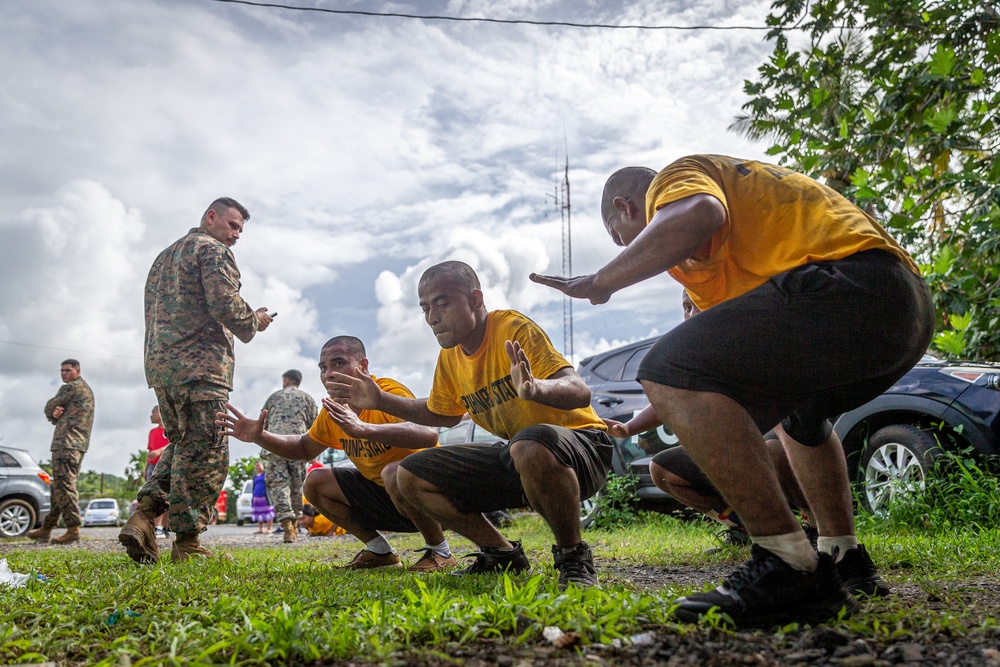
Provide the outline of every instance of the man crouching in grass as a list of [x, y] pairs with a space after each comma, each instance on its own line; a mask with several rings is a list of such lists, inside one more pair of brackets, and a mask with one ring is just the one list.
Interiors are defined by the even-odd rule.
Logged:
[[[263, 410], [257, 420], [250, 419], [227, 403], [228, 413], [219, 413], [217, 422], [223, 433], [254, 444], [282, 457], [294, 460], [311, 460], [328, 448], [342, 449], [357, 468], [314, 469], [306, 478], [303, 490], [307, 500], [325, 516], [366, 545], [343, 569], [402, 568], [399, 556], [380, 531], [421, 532], [427, 543], [422, 549], [424, 555], [408, 569], [419, 572], [439, 570], [458, 565], [438, 523], [424, 520], [417, 525], [397, 510], [385, 489], [384, 476], [393, 475], [397, 463], [417, 450], [437, 447], [437, 429], [408, 422], [378, 410], [360, 409], [349, 403], [339, 403], [328, 397], [323, 399], [323, 408], [307, 434], [279, 435], [262, 429], [267, 412]], [[362, 374], [390, 394], [413, 399], [413, 394], [403, 385], [389, 378], [376, 378], [369, 374], [365, 348], [361, 340], [351, 336], [338, 336], [328, 341], [321, 350], [319, 364], [322, 382], [328, 382], [333, 372]]]

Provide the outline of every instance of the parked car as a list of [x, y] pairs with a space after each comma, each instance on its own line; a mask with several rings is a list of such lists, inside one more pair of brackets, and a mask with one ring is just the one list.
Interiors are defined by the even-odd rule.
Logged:
[[[942, 449], [971, 449], [982, 457], [1000, 454], [1000, 364], [969, 362], [946, 362], [927, 355], [885, 393], [856, 409], [833, 418], [834, 429], [842, 441], [851, 474], [866, 509], [877, 512], [898, 491], [922, 487], [930, 466]], [[583, 359], [577, 370], [593, 391], [592, 404], [602, 418], [625, 422], [649, 404], [640, 385], [634, 378], [640, 362], [658, 338], [649, 338]], [[677, 437], [663, 427], [624, 441], [618, 441], [613, 474], [633, 473], [637, 478], [640, 507], [671, 510], [670, 497], [653, 485], [648, 464], [656, 453], [677, 444]]]
[[119, 506], [117, 500], [112, 498], [96, 498], [89, 501], [83, 513], [82, 520], [83, 527], [98, 526], [118, 526], [122, 525]]
[[238, 497], [236, 506], [237, 522], [237, 526], [243, 526], [245, 522], [251, 520], [252, 510], [253, 486], [253, 479], [245, 481], [242, 490]]
[[23, 535], [40, 523], [50, 510], [50, 488], [51, 480], [49, 474], [37, 465], [26, 450], [0, 445], [0, 537], [17, 537]]

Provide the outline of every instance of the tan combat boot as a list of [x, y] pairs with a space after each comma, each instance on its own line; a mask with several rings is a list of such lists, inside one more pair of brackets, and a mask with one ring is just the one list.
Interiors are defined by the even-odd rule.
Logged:
[[62, 536], [52, 539], [51, 542], [55, 544], [65, 544], [80, 541], [80, 530], [79, 526], [68, 527]]
[[231, 560], [231, 555], [226, 553], [215, 554], [208, 549], [200, 545], [199, 535], [196, 531], [191, 533], [177, 534], [173, 543], [171, 553], [171, 560], [175, 563], [181, 563], [186, 561], [191, 558], [217, 558], [223, 560]]
[[119, 533], [119, 541], [126, 549], [130, 558], [139, 563], [155, 563], [158, 559], [160, 554], [154, 530], [154, 520], [159, 514], [155, 506], [155, 501], [149, 496], [145, 496]]
[[296, 542], [298, 533], [296, 524], [293, 519], [285, 519], [281, 521], [281, 526], [283, 530], [283, 543], [291, 543]]
[[52, 528], [41, 527], [30, 531], [26, 533], [26, 537], [33, 539], [41, 543], [48, 543], [50, 540]]

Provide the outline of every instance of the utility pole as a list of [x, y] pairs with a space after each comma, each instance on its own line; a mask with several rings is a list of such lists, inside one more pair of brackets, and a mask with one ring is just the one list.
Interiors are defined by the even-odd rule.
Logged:
[[[568, 168], [568, 151], [565, 160], [564, 175], [559, 192], [561, 196], [556, 200], [560, 210], [562, 236], [562, 275], [566, 277], [572, 277], [571, 219], [570, 186]], [[572, 299], [567, 296], [563, 296], [563, 340], [564, 356], [573, 364], [573, 324]]]

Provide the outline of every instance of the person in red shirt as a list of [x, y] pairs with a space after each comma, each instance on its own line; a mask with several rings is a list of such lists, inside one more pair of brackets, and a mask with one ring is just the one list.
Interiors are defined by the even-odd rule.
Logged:
[[[151, 423], [155, 424], [148, 435], [147, 460], [144, 478], [147, 483], [150, 479], [154, 469], [164, 451], [169, 444], [165, 435], [158, 405], [153, 407], [151, 415]], [[166, 538], [169, 533], [166, 512], [155, 519], [155, 536]]]

